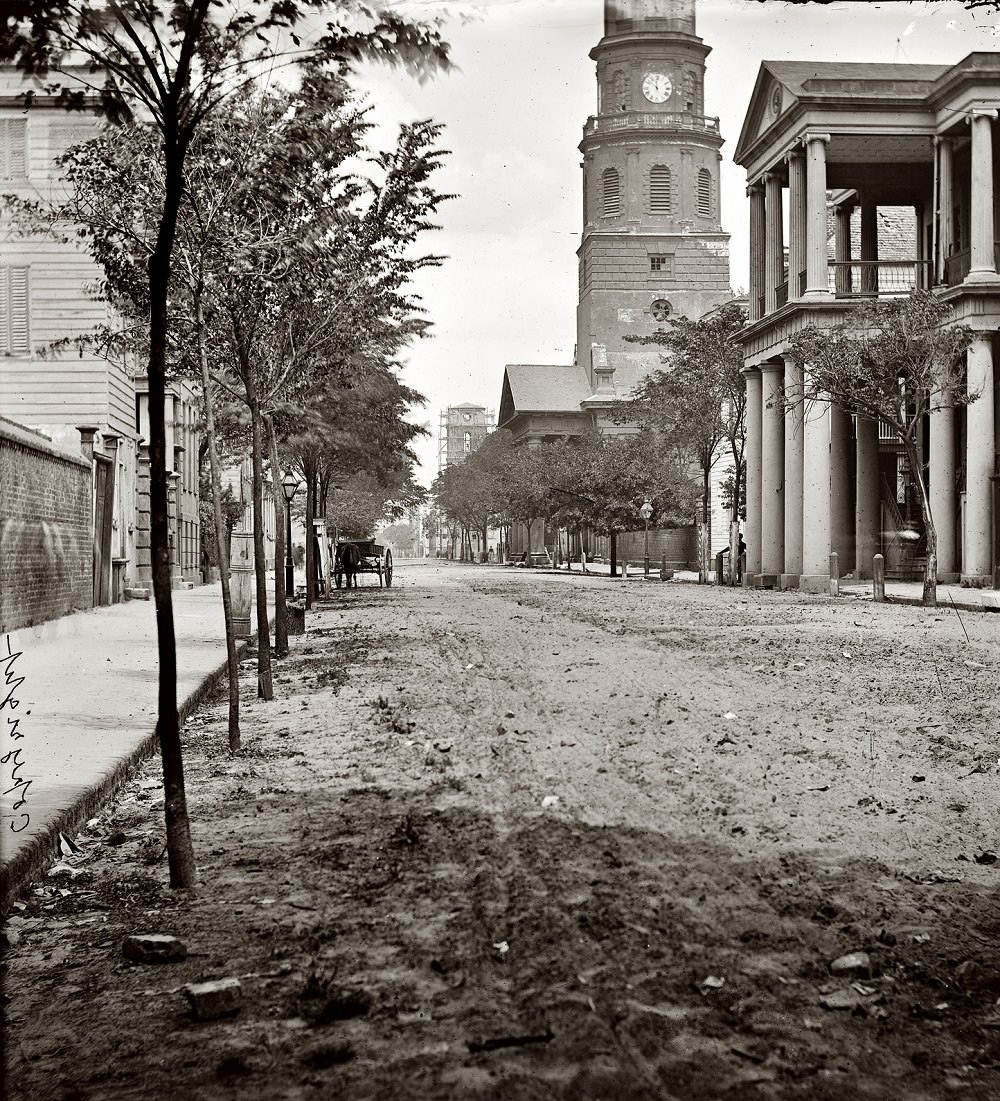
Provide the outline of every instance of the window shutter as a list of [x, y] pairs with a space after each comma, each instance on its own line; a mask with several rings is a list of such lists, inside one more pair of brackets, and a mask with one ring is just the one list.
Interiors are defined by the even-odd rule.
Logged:
[[13, 355], [27, 354], [29, 347], [28, 303], [28, 267], [0, 267], [0, 354]]
[[605, 169], [602, 177], [603, 189], [603, 215], [619, 215], [621, 209], [620, 186], [619, 172], [613, 168]]
[[669, 215], [671, 211], [671, 176], [670, 169], [663, 165], [654, 165], [650, 171], [650, 212], [655, 215]]
[[699, 170], [697, 185], [697, 206], [699, 215], [706, 216], [710, 216], [712, 212], [711, 175], [707, 169], [703, 168]]
[[9, 179], [24, 179], [27, 175], [27, 121], [22, 119], [5, 119], [0, 122], [0, 178]]

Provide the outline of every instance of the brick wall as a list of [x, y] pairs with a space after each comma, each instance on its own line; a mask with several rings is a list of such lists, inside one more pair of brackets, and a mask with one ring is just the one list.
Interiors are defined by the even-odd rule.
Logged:
[[0, 630], [7, 631], [44, 622], [74, 611], [93, 607], [92, 470], [87, 460], [57, 450], [47, 438], [0, 417]]

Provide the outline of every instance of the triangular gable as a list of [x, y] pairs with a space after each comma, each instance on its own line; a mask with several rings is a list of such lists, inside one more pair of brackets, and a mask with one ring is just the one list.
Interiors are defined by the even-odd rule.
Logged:
[[502, 395], [499, 409], [498, 426], [504, 426], [516, 413], [510, 382], [508, 375], [507, 369], [505, 368], [502, 386]]
[[770, 63], [765, 61], [761, 64], [744, 123], [734, 154], [734, 160], [738, 163], [742, 163], [740, 159], [747, 147], [752, 144], [764, 133], [797, 101], [791, 88], [779, 78], [771, 68]]

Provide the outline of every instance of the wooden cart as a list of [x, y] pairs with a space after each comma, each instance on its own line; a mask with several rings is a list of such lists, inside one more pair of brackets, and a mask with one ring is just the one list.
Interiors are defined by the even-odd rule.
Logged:
[[[391, 550], [371, 540], [351, 540], [338, 542], [335, 553], [333, 571], [335, 585], [339, 590], [345, 583], [350, 586], [352, 578], [357, 585], [357, 573], [370, 573], [378, 575], [380, 587], [390, 587], [392, 583], [393, 567]], [[350, 555], [344, 555], [344, 549], [349, 546], [355, 548], [359, 557], [359, 561], [355, 571], [349, 569]]]

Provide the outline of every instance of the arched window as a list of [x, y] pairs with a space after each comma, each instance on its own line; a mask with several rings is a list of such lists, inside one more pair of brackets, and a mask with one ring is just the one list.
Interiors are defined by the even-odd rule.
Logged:
[[621, 189], [620, 176], [618, 170], [614, 168], [606, 168], [602, 175], [602, 213], [606, 216], [615, 216], [621, 214]]
[[685, 98], [686, 110], [691, 113], [695, 112], [697, 104], [697, 84], [695, 74], [689, 69], [685, 75]]
[[702, 216], [712, 216], [712, 185], [711, 174], [708, 169], [702, 168], [698, 170], [697, 183], [697, 213]]
[[671, 211], [671, 173], [669, 167], [662, 165], [654, 165], [650, 170], [649, 181], [650, 213], [654, 215], [669, 215]]
[[463, 448], [465, 453], [471, 452], [472, 448], [472, 435], [471, 431], [466, 431], [464, 434], [464, 446]]

